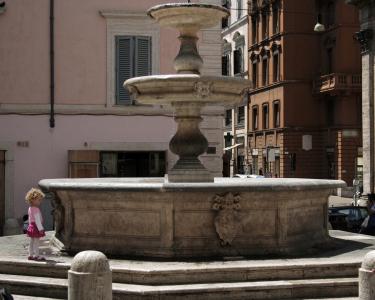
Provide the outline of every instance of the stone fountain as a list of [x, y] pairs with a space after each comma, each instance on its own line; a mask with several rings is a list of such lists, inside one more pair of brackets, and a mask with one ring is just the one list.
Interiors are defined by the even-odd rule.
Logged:
[[148, 14], [162, 25], [179, 29], [181, 46], [174, 63], [177, 74], [148, 76], [129, 79], [124, 84], [139, 103], [150, 104], [167, 104], [173, 106], [178, 129], [170, 144], [171, 151], [178, 155], [179, 159], [166, 178], [108, 178], [86, 179], [42, 179], [39, 184], [45, 190], [55, 194], [54, 200], [55, 234], [52, 242], [62, 250], [70, 254], [89, 249], [102, 251], [108, 255], [147, 257], [184, 258], [265, 255], [293, 255], [301, 253], [328, 241], [327, 199], [333, 188], [345, 186], [344, 181], [305, 179], [259, 179], [213, 178], [197, 158], [207, 150], [207, 141], [200, 131], [201, 111], [205, 105], [223, 103], [227, 105], [238, 103], [242, 100], [244, 92], [250, 87], [249, 81], [237, 78], [199, 75], [203, 62], [197, 50], [197, 33], [200, 29], [212, 27], [229, 14], [227, 10], [219, 6], [204, 4], [179, 3], [158, 5], [149, 10]]

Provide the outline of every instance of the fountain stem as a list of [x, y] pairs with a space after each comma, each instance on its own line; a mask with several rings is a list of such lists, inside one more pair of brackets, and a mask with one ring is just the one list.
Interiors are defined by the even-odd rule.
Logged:
[[204, 105], [199, 103], [193, 105], [189, 102], [181, 102], [179, 103], [174, 103], [173, 105], [176, 111], [175, 121], [177, 122], [178, 126], [177, 132], [170, 142], [170, 150], [179, 156], [179, 159], [169, 173], [168, 178], [169, 182], [212, 182], [213, 178], [209, 171], [203, 166], [198, 157], [206, 151], [208, 146], [207, 140], [201, 132], [199, 128], [199, 124], [202, 120], [201, 116], [201, 109]]
[[194, 32], [190, 36], [186, 31], [179, 36], [180, 44], [180, 48], [179, 52], [174, 61], [174, 67], [177, 73], [184, 74], [200, 74], [200, 70], [203, 65], [203, 61], [201, 57], [198, 52], [196, 43], [197, 43], [198, 38]]

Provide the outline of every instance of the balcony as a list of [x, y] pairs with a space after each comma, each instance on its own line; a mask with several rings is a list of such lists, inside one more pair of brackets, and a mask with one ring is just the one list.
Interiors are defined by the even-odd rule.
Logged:
[[361, 74], [349, 74], [333, 73], [331, 74], [322, 76], [317, 79], [313, 81], [313, 93], [329, 93], [333, 94], [346, 93], [361, 92]]

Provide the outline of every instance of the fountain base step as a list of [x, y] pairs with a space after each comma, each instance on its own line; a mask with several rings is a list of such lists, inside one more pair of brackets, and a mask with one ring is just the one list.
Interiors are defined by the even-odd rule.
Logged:
[[[340, 243], [340, 247], [335, 251], [323, 251], [314, 257], [310, 256], [301, 258], [276, 259], [244, 259], [233, 261], [218, 260], [214, 261], [175, 261], [133, 260], [128, 259], [120, 260], [110, 259], [113, 281], [113, 299], [225, 299], [229, 300], [240, 299], [261, 299], [275, 300], [310, 299], [353, 300], [349, 298], [338, 298], [342, 297], [358, 297], [358, 270], [364, 257], [375, 245], [375, 237], [339, 231], [331, 231], [331, 238]], [[46, 262], [27, 261], [27, 246], [28, 239], [24, 234], [10, 237], [0, 237], [0, 286], [7, 288], [13, 295], [25, 295], [15, 300], [33, 299], [39, 297], [49, 297], [55, 299], [67, 299], [67, 274], [73, 258], [69, 256], [62, 256], [44, 240], [41, 246], [41, 251], [47, 258]], [[46, 238], [50, 238], [53, 232], [48, 232]]]

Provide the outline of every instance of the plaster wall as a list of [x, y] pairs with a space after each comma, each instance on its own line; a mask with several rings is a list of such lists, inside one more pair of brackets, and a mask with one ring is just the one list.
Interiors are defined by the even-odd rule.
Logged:
[[[141, 15], [147, 20], [146, 10], [155, 5], [170, 2], [157, 0], [124, 1], [120, 0], [87, 0], [77, 1], [71, 0], [55, 1], [55, 128], [49, 127], [50, 97], [49, 30], [49, 1], [45, 0], [38, 1], [38, 5], [31, 1], [23, 0], [7, 1], [7, 11], [0, 16], [0, 108], [0, 150], [6, 150], [6, 193], [5, 197], [7, 218], [15, 217], [19, 219], [25, 212], [24, 193], [42, 178], [66, 177], [68, 168], [67, 150], [127, 150], [138, 151], [167, 150], [169, 141], [176, 128], [171, 109], [158, 106], [116, 106], [108, 102], [108, 77], [113, 70], [108, 70], [108, 20], [100, 12], [107, 11], [115, 12], [122, 16]], [[211, 147], [216, 147], [216, 154], [204, 154], [201, 158], [204, 165], [216, 176], [221, 176], [222, 134], [222, 108], [217, 107], [203, 110], [205, 115], [201, 127]], [[175, 73], [173, 66], [173, 59], [178, 53], [178, 34], [175, 30], [162, 28], [154, 23], [155, 41], [159, 45], [156, 50], [157, 67], [153, 68], [153, 72], [162, 74]], [[220, 29], [219, 27], [201, 31], [199, 45], [205, 63], [202, 74], [219, 75], [221, 71], [221, 48]], [[168, 167], [172, 167], [177, 158], [171, 153], [167, 153]], [[117, 17], [117, 22], [130, 22], [125, 18]], [[210, 0], [209, 3], [218, 4], [218, 0]], [[141, 25], [139, 31], [145, 30]]]

